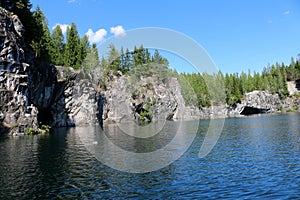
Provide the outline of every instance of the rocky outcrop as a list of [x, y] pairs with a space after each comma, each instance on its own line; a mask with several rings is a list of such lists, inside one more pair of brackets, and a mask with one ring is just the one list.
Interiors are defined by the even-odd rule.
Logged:
[[24, 42], [22, 36], [24, 32], [24, 28], [17, 16], [10, 16], [4, 9], [0, 8], [0, 24], [1, 22], [0, 31], [0, 94], [0, 133], [7, 132], [15, 133], [24, 132], [25, 129], [30, 127], [35, 129], [38, 125], [37, 116], [37, 108], [29, 103], [28, 94], [28, 77], [27, 73], [29, 65], [25, 62], [24, 49]]
[[80, 126], [88, 124], [97, 124], [98, 120], [99, 105], [102, 99], [100, 95], [96, 92], [95, 87], [92, 83], [87, 80], [79, 80], [75, 82], [73, 87], [70, 87], [70, 89], [65, 91], [67, 97], [65, 101], [66, 110], [68, 114], [67, 120], [67, 126]]
[[280, 99], [279, 94], [272, 94], [266, 91], [254, 91], [245, 94], [241, 102], [232, 106], [226, 105], [222, 105], [203, 108], [198, 112], [197, 112], [200, 119], [213, 119], [218, 118], [237, 117], [241, 117], [256, 114], [276, 113], [277, 112], [285, 111], [288, 109], [283, 107], [288, 104], [285, 102], [290, 102], [288, 107], [294, 106], [296, 105], [295, 98], [291, 98], [292, 100], [288, 101], [288, 98], [284, 100]]
[[241, 103], [237, 105], [235, 111], [242, 115], [260, 114], [267, 113], [273, 113], [278, 111], [281, 105], [281, 99], [280, 99], [278, 94], [271, 94], [265, 91], [254, 91], [244, 95]]
[[78, 73], [73, 68], [61, 67], [57, 67], [45, 63], [44, 65], [40, 65], [40, 69], [31, 75], [30, 95], [29, 96], [31, 101], [38, 109], [38, 120], [43, 124], [47, 124], [53, 127], [67, 127], [78, 126], [86, 124], [92, 124], [97, 123], [98, 109], [99, 100], [97, 96], [98, 94], [95, 89], [95, 86], [89, 81], [85, 79], [79, 79]]
[[300, 112], [300, 98], [294, 97], [289, 97], [285, 98], [282, 102], [281, 106], [280, 111], [285, 112], [296, 111]]
[[300, 80], [295, 80], [297, 81], [288, 81], [287, 83], [287, 87], [290, 94], [291, 95], [300, 94]]
[[105, 90], [101, 91], [102, 96], [100, 114], [101, 118], [104, 123], [127, 123], [134, 120], [138, 124], [161, 120], [185, 120], [194, 119], [191, 110], [186, 107], [184, 100], [181, 94], [181, 88], [176, 78], [171, 78], [165, 81], [161, 81], [154, 77], [148, 77], [137, 80], [132, 80], [132, 77], [128, 76], [122, 76], [119, 71], [119, 75], [115, 75], [109, 74], [105, 81]]
[[[81, 126], [86, 124], [105, 123], [124, 123], [133, 122], [141, 124], [162, 120], [192, 120], [214, 118], [237, 117], [245, 115], [294, 110], [300, 111], [300, 102], [299, 98], [290, 97], [283, 100], [276, 94], [271, 94], [265, 91], [255, 91], [245, 94], [241, 103], [234, 106], [223, 105], [204, 108], [199, 108], [191, 106], [186, 106], [181, 91], [181, 86], [176, 78], [168, 78], [162, 79], [158, 76], [136, 78], [136, 76], [124, 75], [120, 72], [111, 72], [105, 77], [100, 74], [90, 74], [89, 79], [83, 79], [79, 72], [67, 67], [59, 67], [46, 63], [35, 61], [32, 56], [25, 58], [25, 54], [30, 55], [27, 51], [23, 39], [24, 27], [16, 15], [11, 16], [0, 7], [0, 133], [24, 133], [26, 129], [37, 128], [42, 124], [46, 124], [55, 127]], [[293, 91], [296, 93], [299, 89], [299, 82], [295, 82]]]
[[35, 60], [32, 52], [26, 48], [23, 38], [24, 28], [17, 16], [10, 14], [0, 7], [0, 134], [5, 133], [24, 133], [27, 129], [36, 130], [43, 124], [49, 125], [53, 127], [65, 127], [92, 123], [96, 123], [99, 116], [99, 105], [101, 105], [102, 99], [95, 90], [95, 86], [87, 80], [81, 80], [77, 76], [79, 72], [74, 71], [73, 68], [61, 67], [56, 67], [48, 63]]

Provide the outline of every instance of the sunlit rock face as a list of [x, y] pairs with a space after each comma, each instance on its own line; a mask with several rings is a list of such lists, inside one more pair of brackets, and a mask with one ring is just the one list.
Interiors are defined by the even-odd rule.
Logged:
[[142, 78], [133, 82], [130, 76], [117, 76], [111, 75], [106, 78], [105, 84], [107, 88], [101, 92], [103, 105], [102, 106], [101, 117], [103, 122], [108, 123], [123, 123], [133, 121], [139, 124], [144, 123], [148, 123], [160, 120], [193, 120], [192, 109], [186, 108], [184, 100], [181, 94], [181, 88], [177, 79], [175, 78], [169, 78], [164, 81], [158, 80], [154, 77], [148, 77]]
[[268, 113], [272, 113], [277, 112], [281, 104], [281, 101], [278, 94], [271, 94], [265, 91], [254, 91], [244, 95], [244, 99], [243, 100], [239, 106], [240, 108], [239, 112], [243, 115], [259, 114]]
[[23, 133], [26, 128], [38, 126], [37, 117], [37, 108], [29, 103], [28, 98], [28, 77], [27, 72], [30, 66], [26, 63], [24, 51], [25, 48], [23, 38], [24, 28], [18, 17], [15, 15], [11, 16], [4, 9], [0, 8], [0, 134], [5, 133], [13, 133], [11, 134]]

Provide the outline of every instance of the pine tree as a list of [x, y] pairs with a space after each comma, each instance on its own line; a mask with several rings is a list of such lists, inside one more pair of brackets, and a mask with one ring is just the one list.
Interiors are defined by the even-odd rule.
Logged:
[[64, 55], [64, 38], [61, 27], [58, 24], [54, 29], [51, 36], [51, 41], [50, 56], [50, 61], [56, 65], [63, 65], [64, 63], [63, 57]]
[[108, 59], [109, 67], [110, 69], [115, 71], [120, 69], [120, 54], [117, 50], [115, 46], [112, 43], [109, 47], [110, 49]]
[[[90, 49], [90, 44], [88, 38], [87, 34], [86, 36], [85, 34], [84, 37], [80, 39], [80, 47], [79, 58], [77, 62], [78, 62], [77, 64], [81, 66], [81, 65], [87, 56], [88, 53]], [[98, 59], [99, 61], [99, 58]]]
[[131, 65], [132, 59], [131, 61], [132, 57], [131, 59], [131, 53], [130, 53], [128, 48], [127, 48], [125, 53], [124, 64], [123, 64], [125, 69], [128, 71], [131, 69]]
[[94, 69], [100, 65], [99, 61], [98, 50], [96, 44], [92, 44], [92, 48], [91, 48], [87, 51], [87, 55], [84, 60], [82, 64], [82, 69], [85, 75], [89, 73]]
[[107, 60], [103, 57], [102, 56], [100, 63], [100, 67], [102, 71], [103, 69], [103, 71], [108, 68], [108, 64]]
[[162, 57], [159, 53], [158, 50], [155, 50], [154, 55], [152, 57], [152, 62], [159, 64], [167, 64], [168, 66], [168, 60], [167, 59]]
[[242, 72], [240, 76], [241, 92], [243, 94], [249, 91], [250, 89], [249, 83], [249, 79], [246, 74], [247, 73]]
[[143, 60], [140, 48], [138, 48], [135, 46], [134, 45], [133, 58], [133, 63], [134, 67], [136, 67], [142, 64], [143, 63], [142, 60]]
[[262, 90], [263, 87], [262, 83], [263, 85], [262, 81], [262, 78], [259, 73], [255, 72], [254, 71], [253, 82], [254, 86], [254, 90]]
[[37, 7], [33, 14], [33, 16], [36, 22], [36, 26], [38, 27], [36, 34], [40, 37], [38, 39], [34, 40], [31, 42], [31, 46], [33, 49], [35, 53], [35, 57], [44, 61], [48, 61], [49, 59], [49, 51], [51, 48], [50, 40], [51, 40], [50, 36], [50, 32], [48, 28], [48, 24], [45, 16], [41, 9], [38, 7]]
[[75, 69], [79, 69], [80, 67], [80, 39], [75, 23], [73, 22], [70, 27], [67, 28], [66, 41], [65, 54], [64, 59], [64, 63], [65, 65], [73, 67]]
[[288, 68], [287, 74], [287, 78], [289, 81], [293, 81], [295, 80], [296, 68], [295, 70], [296, 64], [295, 60], [292, 56], [291, 61], [291, 63], [289, 67]]

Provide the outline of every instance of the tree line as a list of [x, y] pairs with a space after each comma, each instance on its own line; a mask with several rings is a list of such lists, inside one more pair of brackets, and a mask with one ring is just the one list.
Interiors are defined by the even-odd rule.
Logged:
[[250, 70], [247, 72], [228, 74], [229, 73], [224, 74], [220, 71], [216, 74], [213, 75], [204, 73], [182, 73], [180, 74], [175, 71], [170, 69], [168, 64], [168, 60], [162, 57], [156, 49], [153, 55], [150, 54], [149, 50], [142, 46], [138, 47], [134, 47], [134, 50], [130, 52], [128, 49], [119, 51], [111, 44], [107, 58], [102, 58], [100, 64], [101, 68], [106, 69], [106, 72], [113, 71], [120, 71], [124, 74], [128, 73], [133, 74], [138, 77], [143, 77], [159, 75], [165, 78], [169, 76], [177, 77], [182, 87], [182, 93], [187, 104], [203, 107], [225, 103], [232, 105], [241, 102], [244, 94], [256, 90], [266, 90], [273, 94], [278, 93], [282, 99], [289, 95], [287, 87], [287, 81], [295, 80], [300, 78], [300, 58], [296, 62], [293, 57], [290, 65], [281, 64], [277, 63], [273, 65], [264, 68], [262, 73], [255, 72], [251, 73]]
[[155, 50], [152, 55], [147, 49], [142, 46], [138, 47], [134, 47], [133, 51], [125, 50], [122, 47], [119, 52], [112, 43], [107, 57], [101, 57], [100, 66], [104, 71], [104, 76], [108, 75], [109, 72], [116, 72], [120, 71], [124, 74], [129, 74], [129, 75], [139, 79], [142, 77], [159, 77], [158, 79], [163, 80], [166, 82], [169, 77], [176, 77], [179, 81], [184, 99], [187, 105], [193, 105], [199, 107], [199, 108], [214, 105], [227, 104], [231, 106], [241, 102], [244, 94], [257, 90], [264, 90], [273, 94], [277, 93], [281, 98], [285, 98], [290, 95], [287, 86], [287, 81], [294, 81], [300, 79], [300, 55], [298, 60], [293, 59], [292, 57], [290, 65], [280, 64], [278, 63], [265, 67], [261, 73], [248, 71], [240, 73], [224, 74], [220, 71], [216, 74], [198, 73], [177, 73], [176, 70], [171, 70], [167, 59], [161, 56], [158, 50]]
[[107, 57], [103, 56], [100, 62], [100, 66], [104, 71], [105, 76], [109, 71], [115, 72], [119, 71], [126, 75], [128, 73], [135, 74], [138, 78], [152, 76], [159, 72], [165, 72], [169, 70], [169, 64], [167, 59], [161, 56], [157, 50], [154, 51], [153, 56], [149, 50], [150, 49], [144, 48], [142, 44], [140, 47], [135, 46], [131, 52], [128, 48], [125, 51], [123, 46], [119, 52], [116, 48], [112, 43], [109, 47], [109, 51]]
[[[45, 15], [38, 6], [34, 14], [35, 18], [42, 31], [40, 41], [34, 41], [30, 44], [35, 53], [36, 58], [44, 61], [48, 61], [56, 65], [72, 67], [75, 69], [81, 69], [83, 64], [88, 65], [85, 67], [90, 68], [90, 64], [91, 65], [99, 66], [99, 61], [98, 50], [96, 44], [90, 45], [88, 36], [86, 35], [80, 38], [76, 25], [74, 22], [69, 26], [67, 28], [66, 34], [66, 38], [64, 38], [64, 35], [60, 26], [58, 25], [53, 29], [52, 33], [50, 33]], [[92, 60], [95, 63], [91, 63]], [[87, 62], [87, 58], [89, 59]]]
[[188, 105], [194, 105], [200, 107], [222, 104], [225, 100], [228, 105], [232, 105], [241, 102], [244, 94], [255, 90], [266, 90], [273, 94], [278, 93], [282, 99], [288, 96], [287, 81], [292, 81], [300, 79], [300, 54], [298, 60], [292, 59], [289, 65], [276, 63], [263, 69], [262, 73], [255, 72], [251, 73], [250, 70], [247, 72], [229, 74], [220, 72], [214, 75], [195, 73], [190, 74], [184, 73], [179, 74], [175, 70], [171, 70], [167, 59], [161, 56], [157, 50], [152, 53], [146, 48], [142, 46], [138, 47], [134, 47], [132, 51], [121, 49], [119, 52], [113, 44], [110, 45], [108, 55], [102, 55], [102, 59], [99, 62], [98, 50], [96, 44], [90, 44], [87, 36], [80, 37], [77, 30], [76, 24], [74, 22], [67, 28], [66, 39], [60, 26], [56, 26], [51, 33], [48, 27], [46, 16], [38, 6], [35, 11], [31, 11], [32, 5], [29, 0], [0, 0], [0, 6], [12, 13], [17, 14], [25, 27], [25, 43], [33, 50], [36, 60], [47, 61], [57, 65], [73, 67], [75, 69], [79, 69], [87, 74], [97, 68], [102, 70], [105, 77], [111, 72], [115, 73], [120, 72], [127, 74], [137, 79], [150, 76], [156, 77], [162, 81], [166, 81], [169, 76], [177, 77], [181, 85], [183, 97]]
[[[219, 87], [215, 87], [217, 92], [208, 89], [207, 85], [211, 85], [214, 83], [223, 83], [225, 93], [226, 103], [229, 105], [233, 105], [241, 102], [244, 94], [257, 90], [264, 90], [273, 94], [277, 93], [281, 98], [285, 98], [290, 95], [287, 86], [287, 81], [294, 81], [300, 79], [300, 55], [297, 61], [293, 58], [291, 59], [291, 63], [288, 65], [276, 63], [263, 69], [262, 73], [255, 72], [251, 74], [250, 69], [247, 74], [246, 72], [229, 74], [227, 72], [224, 76], [223, 72], [219, 72], [215, 75], [202, 74], [198, 73], [186, 74], [184, 73], [179, 75], [181, 82], [184, 78], [189, 84], [182, 84], [183, 95], [187, 104], [190, 105], [195, 105], [199, 107], [204, 107], [218, 104], [222, 97], [222, 91], [217, 91]], [[195, 95], [191, 95], [190, 88], [192, 88]], [[212, 98], [212, 95], [217, 95], [221, 96]], [[211, 100], [217, 100], [214, 102]]]

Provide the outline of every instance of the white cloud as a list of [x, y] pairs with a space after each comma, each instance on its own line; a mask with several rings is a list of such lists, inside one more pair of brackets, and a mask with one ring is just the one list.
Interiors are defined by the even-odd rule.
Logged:
[[72, 3], [76, 2], [76, 0], [68, 0], [68, 3]]
[[284, 12], [283, 11], [283, 15], [289, 15], [290, 13], [290, 11], [288, 10]]
[[117, 25], [119, 26], [112, 27], [111, 26], [110, 31], [113, 35], [114, 33], [114, 36], [125, 36], [126, 34], [125, 30], [124, 29], [121, 25]]
[[99, 29], [99, 30], [95, 32], [94, 33], [92, 29], [88, 29], [88, 32], [86, 34], [89, 38], [89, 42], [92, 43], [97, 43], [104, 39], [105, 35], [106, 37], [107, 31], [104, 29]]
[[62, 33], [65, 34], [67, 30], [67, 28], [71, 25], [65, 24], [56, 24], [56, 25], [52, 27], [52, 29], [53, 31], [56, 26], [60, 26], [61, 30], [62, 28]]

